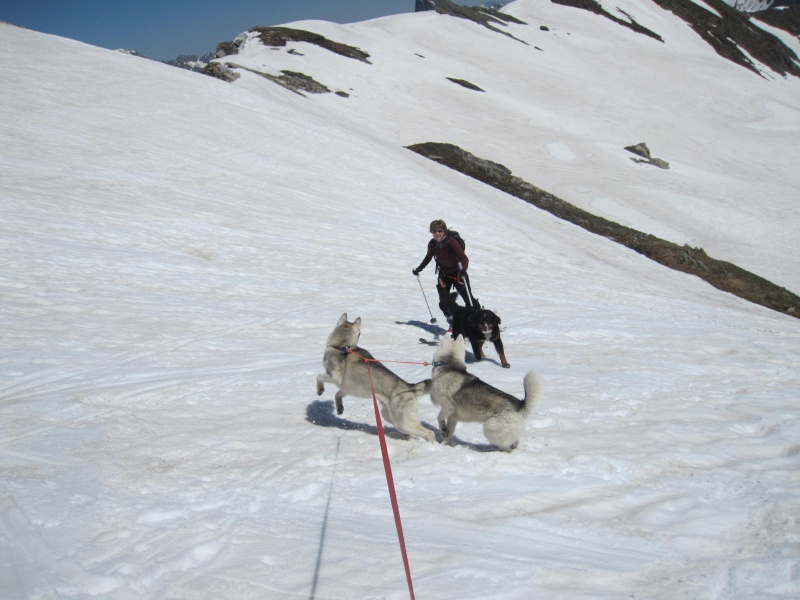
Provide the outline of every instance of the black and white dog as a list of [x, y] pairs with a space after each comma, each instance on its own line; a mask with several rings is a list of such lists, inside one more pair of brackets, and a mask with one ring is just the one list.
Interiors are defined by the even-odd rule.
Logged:
[[476, 361], [484, 359], [483, 345], [487, 340], [493, 343], [504, 368], [510, 367], [505, 355], [503, 343], [500, 336], [500, 328], [501, 320], [495, 313], [478, 305], [471, 307], [457, 305], [458, 292], [453, 292], [448, 299], [448, 308], [452, 317], [451, 326], [453, 339], [461, 335], [470, 341]]

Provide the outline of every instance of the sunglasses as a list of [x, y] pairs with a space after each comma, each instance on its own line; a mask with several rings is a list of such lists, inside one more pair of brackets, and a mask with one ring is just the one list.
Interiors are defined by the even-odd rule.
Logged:
[[431, 233], [443, 233], [446, 231], [442, 229], [437, 229], [435, 230], [431, 230]]

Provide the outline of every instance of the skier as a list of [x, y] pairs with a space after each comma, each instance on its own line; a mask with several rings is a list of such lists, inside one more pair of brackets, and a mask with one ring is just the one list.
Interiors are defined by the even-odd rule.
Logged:
[[432, 238], [428, 243], [426, 255], [418, 267], [412, 270], [412, 274], [416, 276], [427, 266], [433, 258], [436, 262], [437, 283], [436, 287], [439, 298], [439, 306], [449, 323], [452, 319], [448, 307], [448, 298], [451, 289], [455, 288], [468, 307], [479, 307], [478, 303], [471, 295], [467, 270], [470, 262], [464, 251], [464, 243], [460, 236], [457, 232], [448, 230], [446, 223], [440, 219], [432, 221], [429, 228]]

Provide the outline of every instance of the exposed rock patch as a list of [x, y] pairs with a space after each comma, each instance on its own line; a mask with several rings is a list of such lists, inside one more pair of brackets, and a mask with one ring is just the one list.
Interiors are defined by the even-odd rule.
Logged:
[[456, 146], [449, 144], [428, 142], [407, 147], [424, 156], [512, 195], [567, 221], [625, 246], [669, 268], [698, 276], [717, 288], [752, 302], [800, 319], [800, 297], [795, 294], [733, 264], [709, 257], [702, 248], [693, 248], [676, 244], [616, 223], [583, 210], [513, 175], [509, 169], [500, 164], [479, 158]]
[[797, 37], [800, 37], [800, 5], [793, 5], [770, 10], [761, 11], [751, 14], [750, 16], [769, 25], [786, 31]]
[[302, 73], [286, 70], [281, 70], [282, 75], [278, 77], [266, 75], [265, 76], [286, 88], [296, 92], [305, 92], [313, 94], [330, 93], [331, 91], [328, 87], [318, 82], [311, 77]]
[[230, 69], [228, 65], [212, 62], [204, 67], [202, 71], [203, 74], [228, 82], [236, 81], [241, 75]]
[[448, 80], [461, 86], [474, 91], [485, 92], [485, 91], [476, 85], [471, 83], [468, 81], [461, 79], [447, 77]]
[[658, 5], [684, 19], [696, 33], [712, 46], [719, 55], [755, 72], [762, 75], [758, 68], [739, 48], [743, 49], [756, 60], [766, 65], [775, 72], [783, 76], [792, 75], [800, 78], [800, 68], [797, 63], [798, 59], [795, 53], [778, 38], [753, 23], [749, 15], [736, 10], [721, 0], [704, 0], [707, 4], [721, 16], [703, 8], [691, 0], [654, 0]]
[[669, 169], [669, 163], [662, 159], [652, 157], [649, 149], [646, 143], [643, 142], [632, 146], [625, 147], [626, 150], [640, 157], [639, 159], [631, 158], [634, 162], [644, 164], [649, 164], [664, 169]]
[[217, 43], [216, 52], [216, 58], [225, 58], [223, 57], [237, 54], [242, 40], [236, 40], [234, 41], [225, 41]]
[[[286, 70], [281, 71], [282, 75], [277, 76], [262, 72], [233, 63], [226, 63], [225, 66], [231, 69], [240, 69], [245, 70], [265, 78], [285, 88], [304, 97], [304, 92], [313, 94], [330, 93], [331, 91], [328, 87], [318, 82], [311, 77], [302, 73]], [[337, 92], [337, 95], [350, 96], [343, 92], [341, 93]]]
[[278, 47], [284, 47], [289, 41], [310, 43], [340, 55], [370, 64], [368, 53], [355, 47], [329, 40], [321, 35], [307, 31], [281, 27], [258, 27], [251, 30], [257, 33], [262, 43], [267, 46]]
[[[711, 10], [692, 0], [652, 0], [660, 7], [671, 12], [682, 19], [721, 56], [762, 76], [763, 74], [748, 56], [748, 54], [782, 76], [790, 75], [800, 77], [800, 68], [796, 54], [778, 38], [753, 23], [750, 15], [736, 10], [722, 0], [703, 0]], [[626, 22], [608, 13], [594, 0], [551, 0], [558, 4], [580, 8], [606, 17], [617, 23], [654, 38], [663, 41], [661, 37], [641, 26], [620, 10], [631, 22]], [[796, 34], [800, 26], [800, 14], [796, 10], [776, 9], [755, 14], [758, 19]]]
[[506, 31], [501, 30], [493, 25], [500, 25], [505, 26], [510, 23], [526, 25], [526, 23], [509, 15], [503, 14], [497, 10], [481, 6], [469, 7], [457, 5], [450, 0], [416, 0], [415, 12], [420, 12], [433, 10], [438, 13], [470, 20], [491, 30], [510, 37], [527, 45], [527, 43], [515, 37]]
[[552, 0], [553, 3], [582, 9], [607, 18], [638, 33], [643, 34], [663, 42], [661, 36], [640, 25], [622, 10], [618, 9], [621, 13], [627, 17], [628, 21], [623, 20], [607, 12], [599, 3], [594, 0]]

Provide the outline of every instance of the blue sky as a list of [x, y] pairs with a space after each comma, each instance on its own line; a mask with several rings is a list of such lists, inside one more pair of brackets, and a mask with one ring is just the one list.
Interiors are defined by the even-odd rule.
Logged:
[[[119, 0], [0, 0], [0, 20], [37, 31], [62, 36], [106, 48], [136, 50], [153, 59], [170, 60], [181, 54], [201, 55], [214, 50], [219, 41], [231, 40], [240, 33], [255, 26], [277, 25], [305, 19], [316, 19], [342, 23], [356, 22], [393, 14], [414, 12], [415, 0]], [[455, 0], [458, 5], [479, 5], [482, 0]]]

